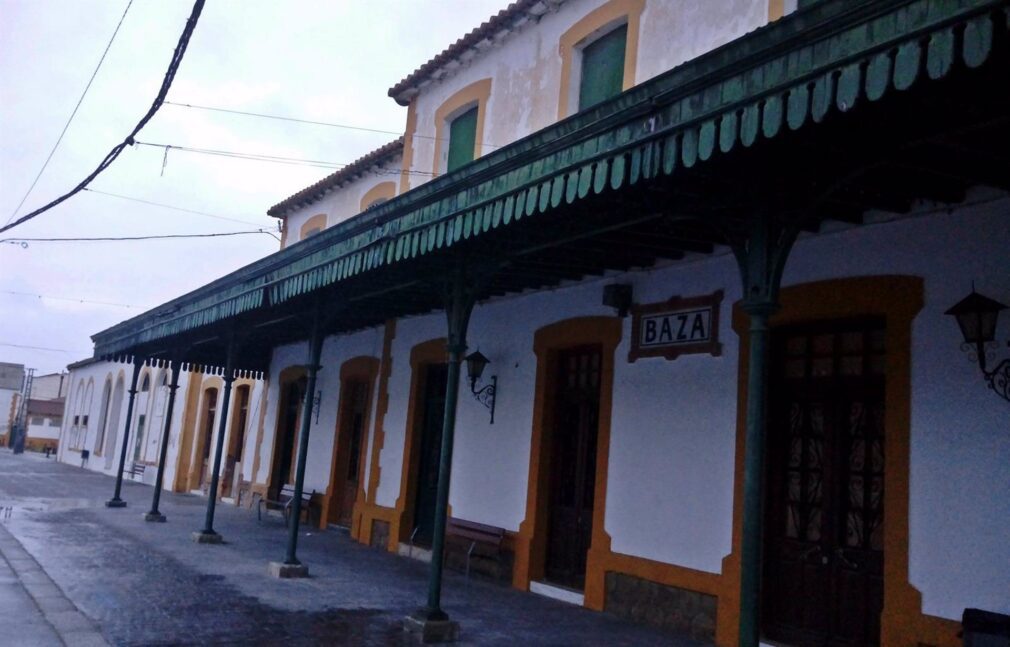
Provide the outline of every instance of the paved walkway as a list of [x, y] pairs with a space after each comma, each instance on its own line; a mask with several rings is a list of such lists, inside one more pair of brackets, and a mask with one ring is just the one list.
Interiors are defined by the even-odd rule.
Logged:
[[[12, 506], [10, 518], [0, 517], [0, 552], [11, 565], [25, 564], [24, 572], [0, 562], [0, 608], [19, 608], [18, 626], [35, 640], [17, 644], [96, 644], [95, 625], [111, 645], [251, 644], [258, 645], [403, 645], [401, 619], [426, 599], [427, 565], [360, 545], [341, 532], [310, 529], [299, 537], [299, 558], [310, 567], [310, 579], [279, 581], [267, 576], [267, 562], [283, 559], [287, 531], [278, 518], [257, 523], [255, 512], [219, 504], [214, 528], [225, 537], [225, 545], [194, 545], [189, 535], [203, 525], [206, 499], [197, 496], [163, 493], [161, 507], [168, 520], [165, 524], [143, 522], [141, 516], [149, 507], [153, 488], [128, 481], [124, 485], [125, 509], [111, 510], [102, 505], [114, 489], [111, 478], [29, 454], [17, 456], [0, 449], [0, 506]], [[446, 572], [442, 607], [461, 624], [462, 645], [697, 645], [692, 641], [479, 579], [468, 582], [455, 572]], [[32, 578], [49, 581], [48, 600], [64, 608], [48, 610], [30, 584]]]

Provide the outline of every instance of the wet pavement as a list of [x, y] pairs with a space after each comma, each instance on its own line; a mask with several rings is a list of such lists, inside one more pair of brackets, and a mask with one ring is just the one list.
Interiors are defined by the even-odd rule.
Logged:
[[[11, 551], [23, 548], [68, 601], [113, 645], [399, 645], [406, 644], [401, 619], [426, 601], [427, 564], [357, 544], [340, 531], [310, 529], [299, 536], [298, 556], [309, 568], [311, 578], [281, 581], [267, 576], [267, 562], [283, 560], [287, 533], [279, 517], [258, 522], [254, 511], [218, 504], [214, 528], [224, 536], [224, 545], [194, 544], [189, 535], [203, 526], [206, 498], [163, 492], [160, 508], [167, 523], [147, 523], [141, 517], [150, 507], [152, 487], [124, 481], [123, 497], [130, 505], [122, 510], [103, 507], [113, 490], [114, 479], [30, 454], [16, 456], [0, 448], [0, 506], [11, 506], [11, 515], [0, 520], [12, 537], [0, 534], [0, 608], [32, 609], [33, 599], [8, 565]], [[461, 626], [460, 645], [698, 645], [693, 641], [476, 578], [466, 581], [460, 574], [445, 573], [442, 606]], [[32, 641], [0, 644], [74, 644], [84, 634], [70, 635], [40, 614], [25, 613], [23, 622], [37, 630]]]

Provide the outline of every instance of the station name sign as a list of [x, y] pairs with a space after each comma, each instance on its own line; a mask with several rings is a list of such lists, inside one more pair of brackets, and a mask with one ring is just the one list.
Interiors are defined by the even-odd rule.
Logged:
[[719, 309], [724, 293], [720, 290], [708, 295], [686, 298], [674, 297], [665, 302], [634, 305], [631, 310], [633, 335], [629, 359], [630, 363], [642, 357], [663, 357], [671, 360], [684, 354], [701, 353], [719, 356], [722, 348], [718, 335]]

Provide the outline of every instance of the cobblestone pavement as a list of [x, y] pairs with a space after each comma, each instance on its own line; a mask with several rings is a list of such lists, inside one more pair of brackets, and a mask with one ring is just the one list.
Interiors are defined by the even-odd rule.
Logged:
[[[200, 644], [283, 645], [404, 645], [401, 619], [426, 600], [427, 564], [357, 544], [341, 532], [310, 529], [299, 536], [298, 558], [309, 566], [311, 578], [280, 581], [267, 576], [267, 562], [283, 560], [286, 538], [284, 523], [274, 517], [258, 523], [255, 512], [220, 503], [214, 526], [226, 539], [223, 545], [193, 544], [189, 535], [202, 527], [207, 499], [199, 496], [162, 493], [160, 509], [167, 517], [167, 523], [147, 523], [140, 517], [149, 509], [153, 488], [125, 481], [122, 497], [130, 503], [126, 509], [106, 509], [103, 504], [114, 488], [111, 478], [29, 454], [14, 456], [7, 450], [0, 450], [0, 506], [13, 506], [11, 517], [0, 520], [74, 605], [97, 624], [107, 640], [114, 645], [195, 645]], [[478, 579], [467, 581], [453, 571], [445, 573], [442, 606], [461, 626], [461, 645], [697, 645], [693, 641]]]

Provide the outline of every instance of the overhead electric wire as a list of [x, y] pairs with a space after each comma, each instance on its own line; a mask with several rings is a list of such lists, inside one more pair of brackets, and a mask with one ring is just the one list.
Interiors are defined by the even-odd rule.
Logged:
[[134, 142], [134, 138], [153, 117], [164, 102], [186, 50], [206, 0], [196, 0], [189, 18], [177, 44], [158, 93], [150, 108], [126, 138], [110, 151], [94, 171], [69, 192], [24, 216], [0, 228], [1, 233], [19, 225], [41, 214], [83, 190], [90, 182], [107, 168], [120, 154], [124, 148]]
[[0, 342], [0, 346], [12, 347], [15, 348], [35, 350], [56, 352], [67, 353], [76, 353], [73, 351], [62, 349], [58, 349], [45, 347], [41, 347], [26, 345], [14, 344], [12, 343]]
[[17, 206], [4, 224], [10, 223], [14, 218], [32, 191], [54, 155], [82, 103], [106, 57], [132, 4], [133, 0], [129, 1], [116, 27], [79, 99], [56, 141], [35, 178]]
[[[291, 117], [216, 107], [197, 105], [179, 102], [165, 101], [166, 105], [202, 110], [234, 114], [246, 116], [323, 126], [398, 136], [405, 136], [405, 132], [328, 122], [324, 122]], [[412, 137], [437, 141], [436, 137], [413, 133]], [[500, 146], [485, 142], [481, 142], [483, 146], [494, 148], [500, 148]]]
[[135, 305], [91, 300], [68, 297], [62, 297], [25, 292], [6, 290], [2, 290], [0, 293], [12, 295], [34, 297], [40, 299], [56, 300], [86, 304], [111, 306], [131, 309], [138, 308], [146, 308], [142, 306]]
[[0, 243], [11, 243], [15, 244], [31, 242], [109, 242], [163, 239], [206, 238], [253, 234], [266, 234], [280, 241], [278, 237], [266, 229], [257, 229], [259, 230], [197, 234], [174, 234], [139, 236], [101, 237], [65, 237], [43, 238], [8, 238], [0, 239]]
[[200, 211], [183, 208], [133, 197], [87, 188], [84, 190], [90, 193], [98, 194], [125, 200], [163, 208], [176, 211], [209, 217], [221, 220], [234, 222], [256, 226], [264, 226], [263, 223], [259, 223], [251, 221], [223, 216]]
[[[136, 141], [137, 145], [164, 149], [166, 152], [172, 150], [239, 159], [293, 165], [333, 169], [339, 169], [348, 166], [352, 163], [334, 162], [251, 153], [213, 149], [200, 148], [187, 146]], [[384, 170], [379, 169], [366, 171], [379, 175], [400, 175], [404, 171], [397, 169]], [[431, 176], [436, 174], [429, 172], [410, 170], [408, 174]]]

